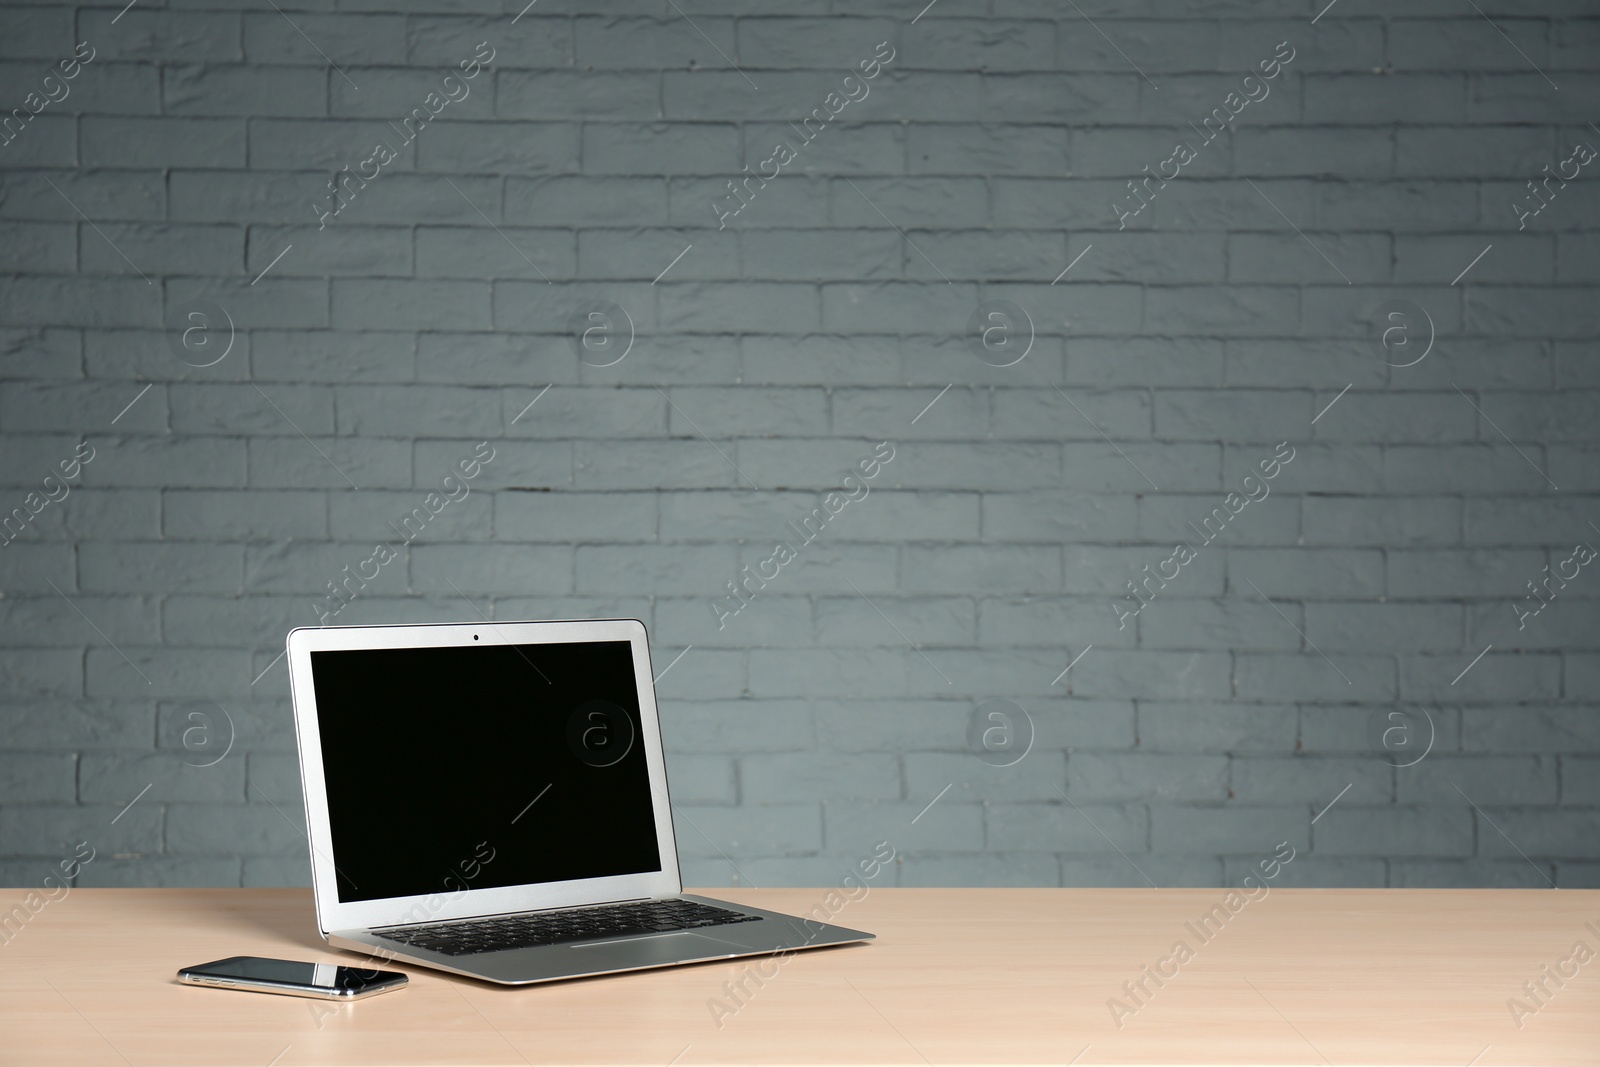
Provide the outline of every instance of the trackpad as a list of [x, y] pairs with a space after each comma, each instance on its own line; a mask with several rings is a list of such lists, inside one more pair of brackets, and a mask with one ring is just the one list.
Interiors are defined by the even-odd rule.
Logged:
[[669, 962], [679, 960], [722, 957], [745, 953], [750, 950], [741, 945], [704, 936], [692, 930], [602, 941], [572, 943], [568, 947], [594, 956], [617, 957], [639, 962]]

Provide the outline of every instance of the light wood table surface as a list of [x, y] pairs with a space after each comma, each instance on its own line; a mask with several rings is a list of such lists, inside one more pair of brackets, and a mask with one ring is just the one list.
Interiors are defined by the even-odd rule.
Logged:
[[[324, 946], [316, 933], [309, 890], [79, 889], [44, 908], [0, 947], [0, 1063], [8, 1065], [237, 1065], [629, 1063], [661, 1066], [717, 1063], [1440, 1064], [1600, 1064], [1600, 957], [1580, 965], [1559, 987], [1546, 976], [1582, 942], [1600, 952], [1600, 891], [1279, 889], [1243, 908], [1204, 944], [1189, 926], [1223, 899], [1223, 889], [874, 889], [838, 912], [835, 921], [879, 934], [874, 943], [798, 953], [734, 1000], [726, 989], [762, 960], [723, 962], [512, 989], [413, 968], [408, 988], [349, 1005], [179, 985], [178, 967], [239, 954], [346, 963], [362, 959]], [[706, 890], [707, 894], [779, 910], [803, 913], [823, 901], [824, 889]], [[1135, 1004], [1122, 989], [1183, 940], [1194, 955], [1160, 965], [1174, 974]], [[1522, 987], [1542, 977], [1550, 993], [1535, 1004]], [[1532, 1010], [1515, 1020], [1507, 1001], [1515, 996]], [[0, 890], [0, 907], [22, 899], [23, 890]], [[1113, 1019], [1111, 997], [1137, 1010]]]

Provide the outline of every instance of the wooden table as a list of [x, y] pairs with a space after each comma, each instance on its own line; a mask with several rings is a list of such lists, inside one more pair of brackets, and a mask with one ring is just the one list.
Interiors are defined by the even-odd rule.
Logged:
[[[654, 1065], [720, 1063], [1150, 1063], [1548, 1065], [1600, 1063], [1600, 961], [1570, 959], [1575, 942], [1600, 953], [1600, 891], [1279, 890], [1242, 908], [1202, 942], [1193, 924], [1223, 899], [1223, 890], [874, 889], [836, 914], [836, 921], [878, 933], [875, 943], [800, 953], [759, 983], [746, 975], [759, 960], [717, 963], [510, 990], [414, 968], [409, 988], [348, 1005], [178, 985], [176, 968], [238, 953], [350, 963], [316, 937], [309, 890], [79, 889], [47, 906], [0, 946], [0, 1064], [208, 1065], [625, 1063]], [[822, 889], [706, 891], [772, 909], [802, 912], [823, 901]], [[1169, 973], [1159, 986], [1147, 976], [1137, 999], [1124, 988], [1148, 966]], [[1535, 1001], [1522, 987], [1543, 978], [1550, 993]], [[1544, 966], [1578, 972], [1557, 987]], [[23, 899], [22, 890], [0, 890], [0, 906]], [[1193, 952], [1185, 963], [1169, 953], [1179, 940]], [[1514, 1019], [1511, 997], [1530, 1009]]]

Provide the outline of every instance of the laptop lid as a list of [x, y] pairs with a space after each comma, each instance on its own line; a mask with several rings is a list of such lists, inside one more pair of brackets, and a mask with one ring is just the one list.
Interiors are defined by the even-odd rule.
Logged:
[[637, 620], [297, 628], [287, 636], [288, 657], [319, 927], [323, 933], [676, 894], [681, 886], [645, 629]]

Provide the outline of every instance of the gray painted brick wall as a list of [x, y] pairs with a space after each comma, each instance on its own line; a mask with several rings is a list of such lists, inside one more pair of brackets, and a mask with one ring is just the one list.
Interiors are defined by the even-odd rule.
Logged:
[[[0, 371], [1, 504], [16, 528], [0, 557], [0, 885], [33, 883], [83, 839], [98, 850], [80, 884], [303, 885], [309, 876], [281, 642], [479, 440], [497, 450], [482, 476], [331, 622], [636, 616], [651, 625], [686, 878], [693, 885], [830, 882], [875, 840], [896, 845], [898, 884], [1216, 885], [1289, 840], [1297, 885], [1600, 885], [1600, 579], [1582, 568], [1535, 617], [1527, 586], [1600, 537], [1595, 425], [1600, 411], [1600, 187], [1592, 167], [1529, 190], [1593, 144], [1600, 19], [1580, 0], [1385, 5], [1372, 0], [790, 1], [779, 10], [725, 0], [136, 0], [7, 3], [0, 8]], [[715, 603], [880, 440], [895, 457], [748, 605], [720, 625]], [[484, 41], [494, 58], [330, 217], [329, 180], [364, 161]], [[894, 56], [808, 144], [795, 129], [882, 41]], [[731, 199], [729, 180], [758, 171], [780, 141], [795, 151], [780, 176]], [[1140, 595], [1123, 598], [1187, 539], [1196, 554]], [[1270, 482], [1243, 481], [1282, 441], [1295, 451]], [[44, 80], [82, 41], [94, 52], [69, 81]], [[71, 478], [44, 483], [83, 443], [94, 451]], [[1184, 141], [1193, 159], [1135, 193]], [[1224, 532], [1206, 544], [1195, 527], [1221, 506]], [[1209, 143], [1200, 125], [1218, 107], [1230, 121]], [[609, 333], [579, 334], [603, 301]], [[1293, 50], [1269, 81], [1245, 74]]]

